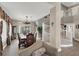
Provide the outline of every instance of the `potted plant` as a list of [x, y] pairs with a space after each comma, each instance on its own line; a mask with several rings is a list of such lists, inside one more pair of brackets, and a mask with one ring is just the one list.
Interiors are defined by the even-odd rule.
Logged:
[[42, 26], [39, 26], [37, 29], [39, 33], [41, 38], [42, 38]]

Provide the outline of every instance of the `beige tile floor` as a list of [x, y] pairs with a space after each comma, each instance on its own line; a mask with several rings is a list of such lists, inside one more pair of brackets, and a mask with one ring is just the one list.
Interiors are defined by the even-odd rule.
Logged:
[[66, 47], [62, 48], [62, 50], [59, 54], [59, 56], [79, 56], [79, 42], [78, 42], [74, 40], [73, 43], [73, 47]]
[[[62, 48], [62, 51], [57, 55], [62, 56], [79, 56], [79, 42], [75, 41], [74, 41], [73, 45], [75, 46], [71, 47]], [[3, 56], [18, 56], [18, 40], [13, 40], [10, 46], [6, 47], [3, 52]]]
[[18, 39], [17, 41], [16, 39], [12, 41], [11, 45], [6, 47], [3, 52], [3, 56], [18, 56]]

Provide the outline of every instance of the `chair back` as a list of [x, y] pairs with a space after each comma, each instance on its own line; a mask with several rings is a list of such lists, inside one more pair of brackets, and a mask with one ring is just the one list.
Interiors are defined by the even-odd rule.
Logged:
[[29, 46], [33, 44], [34, 42], [34, 35], [33, 34], [29, 34], [28, 36], [27, 34], [27, 45]]
[[36, 34], [35, 32], [34, 37], [36, 39], [34, 39], [36, 43], [37, 32]]
[[20, 36], [18, 32], [18, 39], [20, 42]]

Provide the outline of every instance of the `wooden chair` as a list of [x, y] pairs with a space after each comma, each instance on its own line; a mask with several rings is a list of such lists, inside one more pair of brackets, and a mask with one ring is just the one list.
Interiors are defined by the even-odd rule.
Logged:
[[18, 38], [19, 42], [18, 47], [20, 48], [21, 47], [25, 47], [23, 48], [27, 47], [26, 41], [26, 37], [25, 39], [21, 39], [19, 34], [18, 33]]
[[33, 34], [29, 33], [27, 36], [27, 45], [28, 47], [32, 45], [33, 44], [35, 40], [33, 39], [35, 39]]
[[37, 32], [36, 34], [35, 32], [34, 37], [36, 39], [34, 39], [36, 43]]

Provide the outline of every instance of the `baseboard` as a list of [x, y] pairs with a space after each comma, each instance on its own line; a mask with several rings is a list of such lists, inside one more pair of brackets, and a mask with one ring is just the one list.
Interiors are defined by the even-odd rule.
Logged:
[[61, 47], [72, 47], [73, 45], [74, 44], [71, 44], [67, 45], [61, 45]]

